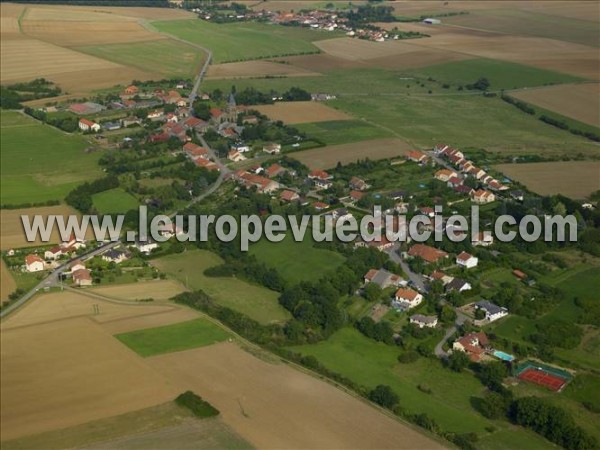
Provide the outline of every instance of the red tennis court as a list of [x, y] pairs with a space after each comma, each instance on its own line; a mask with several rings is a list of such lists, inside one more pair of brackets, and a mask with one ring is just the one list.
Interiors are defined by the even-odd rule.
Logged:
[[541, 385], [546, 387], [554, 391], [560, 391], [565, 384], [566, 384], [568, 380], [544, 371], [543, 369], [532, 368], [528, 368], [519, 374], [518, 377], [519, 379]]

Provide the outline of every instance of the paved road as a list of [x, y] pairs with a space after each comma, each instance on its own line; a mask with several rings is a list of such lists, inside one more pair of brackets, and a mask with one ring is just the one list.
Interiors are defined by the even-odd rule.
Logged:
[[456, 307], [455, 310], [457, 316], [456, 320], [453, 326], [449, 328], [444, 336], [440, 342], [439, 341], [434, 350], [435, 355], [440, 358], [444, 358], [444, 359], [448, 357], [448, 353], [442, 349], [443, 347], [448, 340], [458, 331], [458, 329], [469, 318], [459, 310]]
[[416, 286], [419, 291], [423, 293], [427, 292], [428, 288], [425, 282], [424, 276], [411, 270], [408, 264], [402, 259], [398, 253], [400, 246], [397, 242], [391, 249], [385, 252], [389, 255], [391, 260], [400, 265], [402, 269], [408, 276], [411, 282]]

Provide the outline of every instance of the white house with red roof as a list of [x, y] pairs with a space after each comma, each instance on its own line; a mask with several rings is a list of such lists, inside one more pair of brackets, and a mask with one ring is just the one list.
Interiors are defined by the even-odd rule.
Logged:
[[280, 195], [281, 200], [288, 202], [297, 201], [300, 197], [298, 193], [290, 190], [284, 190]]
[[54, 247], [44, 252], [44, 257], [46, 260], [50, 259], [54, 260], [61, 257], [63, 254], [63, 248], [59, 246]]
[[456, 260], [456, 264], [462, 267], [469, 268], [473, 268], [477, 266], [478, 262], [478, 258], [464, 251], [457, 255]]
[[281, 151], [281, 144], [275, 143], [270, 143], [263, 146], [263, 150], [264, 152], [272, 155], [275, 154], [279, 154]]
[[489, 191], [481, 189], [479, 189], [471, 194], [471, 202], [478, 204], [487, 204], [495, 201], [496, 199], [495, 194]]
[[419, 163], [425, 162], [427, 159], [427, 155], [419, 151], [413, 150], [415, 151], [412, 151], [406, 152], [406, 158], [411, 161]]
[[244, 155], [237, 150], [230, 150], [228, 153], [227, 158], [232, 161], [234, 162], [238, 162], [243, 161], [247, 159]]
[[25, 267], [27, 272], [36, 272], [44, 270], [44, 260], [37, 255], [33, 254], [25, 256]]
[[453, 350], [465, 352], [473, 362], [477, 362], [481, 360], [486, 351], [489, 347], [489, 341], [486, 334], [482, 332], [468, 334], [460, 338], [453, 343]]
[[392, 305], [396, 308], [405, 310], [413, 308], [419, 305], [423, 300], [423, 295], [416, 291], [412, 289], [408, 288], [401, 288], [396, 291]]
[[94, 122], [84, 118], [81, 118], [78, 123], [79, 128], [83, 131], [85, 132], [90, 131], [97, 132], [101, 130], [101, 126], [98, 124]]

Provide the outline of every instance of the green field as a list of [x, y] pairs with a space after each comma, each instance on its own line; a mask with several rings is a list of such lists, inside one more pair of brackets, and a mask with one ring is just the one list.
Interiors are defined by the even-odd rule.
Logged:
[[425, 79], [430, 77], [439, 82], [448, 84], [452, 86], [465, 85], [476, 82], [479, 78], [486, 77], [490, 83], [489, 90], [494, 91], [505, 89], [511, 89], [581, 81], [579, 78], [572, 76], [513, 63], [488, 59], [473, 59], [439, 64], [406, 72]]
[[167, 77], [176, 77], [189, 78], [196, 74], [204, 56], [203, 51], [175, 40], [166, 39], [144, 42], [77, 47], [77, 50], [127, 66], [132, 66], [149, 72], [163, 75]]
[[189, 42], [203, 46], [213, 51], [213, 62], [218, 63], [306, 53], [318, 52], [318, 48], [311, 44], [312, 41], [336, 37], [333, 33], [322, 33], [301, 28], [245, 22], [218, 24], [211, 23], [201, 20], [180, 20], [176, 21], [153, 22], [153, 24], [159, 31], [168, 33]]
[[68, 192], [82, 182], [99, 177], [101, 173], [97, 165], [100, 154], [96, 152], [88, 154], [84, 151], [88, 144], [81, 135], [69, 135], [47, 125], [42, 124], [29, 117], [10, 111], [2, 111], [0, 116], [2, 141], [1, 146], [1, 165], [0, 200], [2, 204], [17, 204], [43, 202], [50, 200], [62, 200]]
[[315, 248], [309, 239], [297, 243], [291, 236], [287, 236], [282, 242], [274, 243], [264, 239], [250, 247], [249, 253], [268, 266], [274, 268], [287, 282], [296, 283], [303, 281], [313, 281], [319, 279], [329, 272], [332, 272], [344, 262], [344, 257], [338, 253], [323, 249]]
[[206, 319], [201, 318], [185, 322], [154, 328], [140, 330], [116, 335], [116, 338], [141, 356], [146, 357], [166, 353], [185, 350], [208, 345], [225, 340], [229, 335], [226, 331]]
[[204, 270], [222, 263], [222, 259], [217, 255], [211, 252], [203, 250], [191, 250], [184, 253], [171, 255], [153, 260], [152, 264], [164, 272], [179, 280], [191, 289], [201, 289], [209, 295], [219, 304], [240, 312], [261, 323], [281, 322], [287, 320], [291, 315], [278, 302], [278, 293], [261, 286], [251, 284], [237, 278], [222, 278], [208, 277], [203, 274]]
[[96, 210], [101, 214], [105, 214], [124, 213], [130, 210], [135, 209], [139, 206], [139, 203], [135, 197], [120, 188], [116, 188], [99, 193], [92, 196], [93, 204]]
[[[334, 334], [327, 340], [314, 345], [291, 347], [290, 350], [314, 356], [328, 368], [345, 376], [356, 382], [369, 388], [382, 384], [391, 386], [400, 398], [400, 405], [411, 413], [424, 413], [433, 418], [444, 430], [460, 432], [475, 432], [490, 442], [489, 448], [507, 449], [515, 448], [514, 443], [519, 442], [520, 448], [548, 448], [549, 444], [535, 434], [519, 428], [512, 427], [505, 422], [487, 420], [476, 412], [471, 405], [471, 398], [483, 396], [484, 388], [474, 376], [467, 374], [461, 374], [445, 369], [437, 359], [421, 358], [413, 364], [399, 364], [396, 358], [400, 352], [398, 348], [373, 341], [365, 337], [353, 328], [343, 328]], [[416, 388], [419, 384], [432, 390], [432, 394], [427, 394]], [[490, 435], [485, 428], [492, 425], [498, 429]]]
[[587, 20], [583, 20], [536, 12], [520, 10], [516, 8], [507, 9], [501, 8], [492, 8], [473, 11], [466, 15], [444, 18], [443, 22], [478, 29], [482, 29], [501, 33], [540, 37], [554, 39], [597, 47], [600, 45], [597, 23], [592, 16]]
[[395, 137], [388, 131], [359, 120], [339, 120], [332, 121], [297, 124], [293, 126], [311, 137], [318, 139], [328, 145], [335, 145], [381, 138], [386, 138]]

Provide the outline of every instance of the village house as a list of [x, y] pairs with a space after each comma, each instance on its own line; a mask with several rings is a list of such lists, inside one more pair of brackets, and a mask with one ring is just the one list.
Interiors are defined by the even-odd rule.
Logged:
[[141, 122], [140, 119], [134, 116], [129, 116], [122, 119], [121, 118], [121, 123], [122, 127], [126, 128], [131, 126], [134, 125], [140, 125]]
[[164, 115], [164, 110], [162, 109], [155, 109], [157, 110], [149, 111], [147, 114], [146, 118], [150, 120], [155, 121], [163, 119]]
[[178, 139], [183, 142], [190, 141], [191, 139], [187, 134], [185, 128], [181, 124], [177, 123], [167, 122], [169, 123], [164, 124], [162, 128], [163, 132], [167, 134], [170, 137], [174, 137]]
[[514, 200], [522, 202], [524, 199], [524, 192], [520, 190], [514, 190], [509, 193], [509, 196]]
[[494, 240], [494, 238], [491, 232], [480, 232], [473, 238], [472, 239], [472, 245], [475, 246], [480, 246], [487, 247], [493, 244]]
[[196, 144], [191, 142], [187, 142], [189, 143], [184, 144], [182, 148], [188, 157], [193, 160], [196, 160], [200, 158], [208, 160], [209, 158], [209, 153], [207, 149]]
[[263, 193], [271, 193], [275, 191], [280, 188], [280, 184], [275, 181], [265, 177], [247, 172], [243, 170], [239, 170], [234, 174], [233, 178], [242, 184], [247, 188], [256, 187], [258, 192]]
[[415, 244], [408, 250], [408, 255], [412, 257], [418, 257], [426, 262], [431, 263], [436, 263], [440, 260], [448, 257], [448, 253], [433, 247], [422, 244]]
[[359, 201], [362, 198], [364, 197], [365, 193], [356, 190], [352, 190], [349, 194], [349, 198], [352, 203]]
[[369, 185], [363, 180], [357, 177], [352, 177], [349, 182], [349, 185], [350, 189], [359, 191], [363, 191], [369, 189]]
[[330, 188], [333, 184], [331, 181], [333, 176], [322, 170], [314, 170], [308, 174], [308, 178], [312, 181], [317, 189], [326, 189]]
[[373, 248], [383, 252], [393, 247], [393, 242], [389, 241], [385, 235], [381, 235], [378, 239], [374, 239], [372, 240], [366, 241], [360, 238], [354, 243], [354, 247], [360, 247]]
[[391, 286], [397, 286], [406, 285], [406, 281], [401, 277], [386, 270], [382, 268], [378, 270], [376, 269], [371, 269], [365, 274], [364, 279], [364, 283], [373, 283], [377, 284], [380, 288], [384, 289]]
[[489, 348], [489, 341], [485, 333], [481, 332], [468, 334], [455, 341], [452, 348], [456, 351], [461, 351], [466, 353], [472, 361], [476, 362], [480, 361], [482, 357]]
[[427, 155], [419, 151], [410, 151], [406, 153], [406, 158], [411, 161], [419, 163], [424, 163], [427, 159]]
[[495, 196], [492, 192], [480, 189], [478, 189], [478, 190], [472, 193], [471, 196], [471, 201], [476, 204], [487, 204], [495, 201], [496, 200]]
[[134, 244], [135, 248], [140, 252], [145, 254], [149, 254], [154, 250], [158, 248], [158, 243], [148, 236], [144, 239], [136, 239], [135, 243]]
[[265, 175], [269, 178], [273, 178], [278, 176], [286, 172], [286, 169], [276, 163], [273, 164], [265, 169]]
[[235, 150], [241, 153], [249, 152], [250, 151], [250, 147], [246, 144], [242, 142], [237, 142], [233, 144], [230, 147], [231, 150]]
[[220, 171], [220, 169], [218, 165], [212, 161], [208, 159], [202, 158], [197, 158], [193, 160], [194, 164], [198, 167], [204, 168], [211, 171]]
[[453, 278], [450, 282], [445, 285], [445, 291], [448, 292], [454, 291], [458, 292], [462, 292], [467, 291], [472, 289], [472, 288], [471, 284], [466, 281], [466, 280], [458, 278]]
[[312, 206], [316, 209], [314, 210], [321, 211], [327, 209], [330, 205], [326, 203], [322, 202], [314, 202]]
[[273, 155], [275, 154], [279, 154], [281, 151], [281, 144], [275, 143], [270, 143], [264, 146], [263, 147], [263, 152]]
[[482, 310], [485, 314], [485, 318], [488, 322], [492, 322], [508, 315], [508, 310], [486, 300], [482, 300], [474, 304], [474, 308], [477, 310]]
[[78, 286], [92, 286], [92, 278], [90, 270], [84, 268], [82, 269], [75, 270], [72, 274], [73, 283]]
[[290, 190], [284, 190], [280, 195], [280, 199], [287, 202], [291, 202], [299, 200], [300, 197], [298, 193]]
[[432, 272], [429, 276], [430, 280], [435, 281], [440, 281], [444, 286], [451, 282], [454, 278], [451, 276], [441, 271], [435, 271]]
[[63, 254], [63, 248], [59, 246], [56, 246], [44, 252], [44, 258], [47, 260], [54, 260], [60, 258]]
[[185, 129], [192, 129], [200, 133], [204, 133], [210, 126], [209, 123], [201, 119], [194, 117], [190, 117], [185, 119], [182, 124]]
[[179, 117], [173, 113], [167, 113], [165, 117], [166, 122], [176, 123], [179, 122]]
[[124, 92], [125, 95], [135, 96], [136, 95], [139, 93], [139, 89], [138, 87], [134, 85], [130, 85], [125, 88], [123, 92]]
[[69, 265], [70, 272], [72, 273], [78, 270], [82, 269], [86, 269], [85, 263], [84, 265], [83, 262], [79, 260], [76, 260]]
[[419, 305], [423, 300], [423, 295], [416, 291], [412, 289], [408, 288], [401, 288], [396, 291], [392, 305], [393, 307], [398, 309], [405, 310], [413, 308]]
[[230, 150], [228, 153], [227, 158], [232, 161], [234, 162], [238, 162], [243, 161], [247, 159], [244, 155], [237, 150]]
[[44, 270], [44, 260], [37, 255], [33, 254], [25, 256], [25, 266], [27, 272], [36, 272]]
[[471, 167], [468, 171], [467, 173], [475, 178], [479, 180], [480, 179], [486, 175], [486, 172], [483, 170], [479, 168], [475, 167]]
[[453, 190], [457, 193], [465, 195], [470, 196], [475, 192], [475, 190], [467, 185], [462, 184], [453, 188]]
[[98, 124], [94, 122], [84, 118], [81, 118], [78, 123], [80, 130], [84, 131], [85, 132], [91, 131], [93, 132], [97, 132], [101, 130], [101, 126]]
[[415, 314], [410, 317], [409, 321], [411, 324], [415, 324], [420, 328], [435, 328], [438, 322], [438, 318], [435, 316], [427, 316], [419, 314]]
[[462, 267], [469, 268], [473, 268], [477, 266], [478, 262], [478, 258], [464, 251], [457, 255], [456, 260], [456, 264]]
[[112, 262], [116, 264], [118, 264], [122, 262], [127, 259], [127, 256], [125, 252], [115, 249], [110, 249], [102, 254], [101, 256], [102, 260], [106, 261], [107, 262]]
[[447, 182], [447, 187], [454, 188], [458, 187], [459, 186], [463, 183], [463, 180], [457, 176], [456, 176], [449, 178]]
[[438, 170], [434, 175], [434, 178], [443, 182], [447, 182], [452, 178], [457, 177], [458, 174], [454, 171], [447, 169], [440, 169], [442, 170]]

